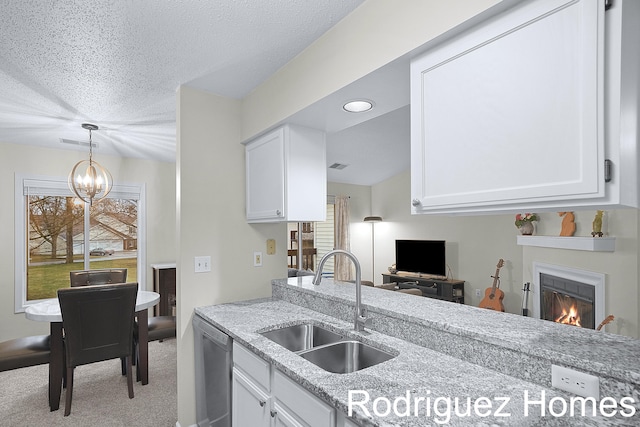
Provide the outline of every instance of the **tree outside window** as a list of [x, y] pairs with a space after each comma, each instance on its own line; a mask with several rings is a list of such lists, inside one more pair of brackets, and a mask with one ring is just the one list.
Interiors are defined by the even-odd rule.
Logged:
[[[28, 206], [26, 223], [28, 240], [26, 301], [56, 297], [57, 288], [69, 287], [69, 272], [76, 270], [111, 268], [128, 268], [127, 278], [131, 281], [137, 281], [137, 246], [138, 201], [127, 199], [105, 199], [93, 205], [88, 211], [88, 221], [85, 217], [85, 206], [83, 202], [77, 203], [77, 198], [66, 196], [30, 195], [26, 197]], [[85, 235], [88, 235], [88, 249]]]

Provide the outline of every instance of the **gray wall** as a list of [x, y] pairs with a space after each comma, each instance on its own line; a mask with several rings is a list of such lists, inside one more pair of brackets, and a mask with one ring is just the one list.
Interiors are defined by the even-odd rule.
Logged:
[[[0, 143], [0, 197], [4, 202], [0, 204], [0, 216], [4, 225], [0, 229], [0, 271], [4, 272], [0, 278], [0, 341], [20, 336], [49, 333], [48, 323], [27, 320], [23, 313], [14, 313], [14, 254], [15, 250], [14, 231], [14, 177], [16, 173], [53, 176], [57, 176], [66, 179], [74, 164], [80, 160], [86, 160], [88, 153], [83, 151], [74, 151], [4, 143]], [[153, 288], [150, 264], [175, 261], [176, 254], [175, 225], [175, 164], [138, 159], [124, 158], [102, 155], [98, 151], [93, 157], [111, 172], [116, 182], [133, 182], [146, 184], [146, 210], [147, 214], [145, 283], [139, 285], [149, 290]]]

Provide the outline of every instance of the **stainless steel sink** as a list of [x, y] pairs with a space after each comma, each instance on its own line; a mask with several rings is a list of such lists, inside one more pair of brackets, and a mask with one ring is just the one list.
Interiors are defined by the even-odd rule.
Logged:
[[260, 334], [293, 352], [298, 352], [308, 350], [320, 346], [340, 341], [342, 336], [334, 332], [317, 325], [311, 324], [300, 324], [262, 333]]
[[395, 356], [391, 354], [358, 341], [348, 340], [350, 341], [342, 341], [310, 350], [298, 354], [302, 357], [327, 371], [335, 373], [351, 373], [383, 362], [391, 359]]

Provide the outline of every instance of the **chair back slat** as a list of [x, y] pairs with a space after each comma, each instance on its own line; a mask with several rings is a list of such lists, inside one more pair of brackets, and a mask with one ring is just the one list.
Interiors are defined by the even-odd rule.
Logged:
[[117, 283], [125, 283], [127, 279], [127, 268], [117, 268], [115, 269], [85, 270], [73, 271], [70, 272], [70, 281], [71, 287], [87, 286]]
[[136, 300], [138, 283], [121, 284], [85, 286], [58, 290], [58, 295], [63, 321], [63, 328], [65, 336], [65, 348], [67, 359], [67, 366], [72, 367], [104, 360], [115, 358], [125, 357], [132, 354], [132, 343]]

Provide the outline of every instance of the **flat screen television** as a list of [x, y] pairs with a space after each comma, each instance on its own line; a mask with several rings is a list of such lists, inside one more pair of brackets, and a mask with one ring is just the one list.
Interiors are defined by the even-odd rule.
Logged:
[[418, 273], [437, 276], [446, 276], [445, 241], [439, 240], [396, 240], [396, 269], [399, 271]]

